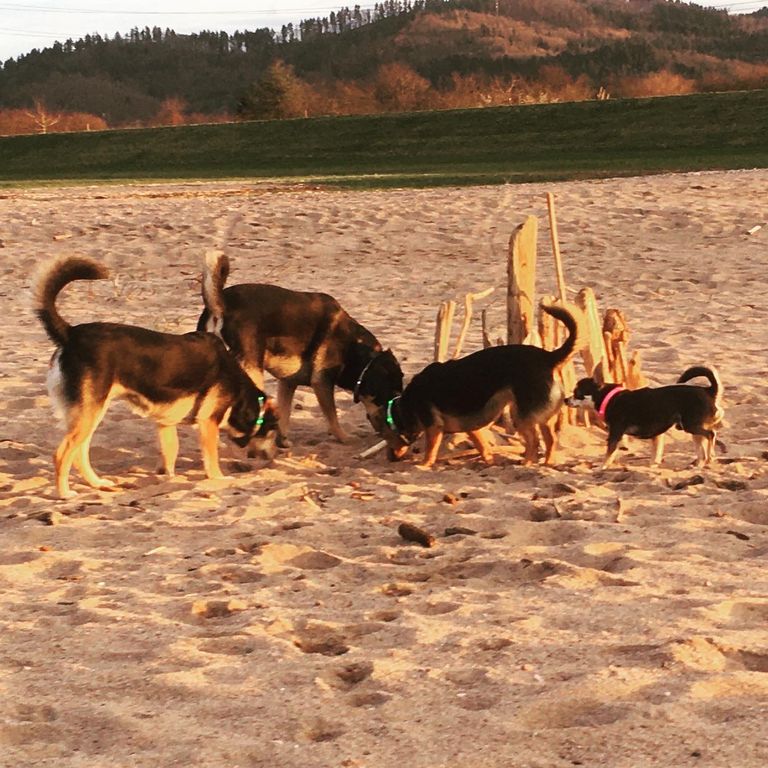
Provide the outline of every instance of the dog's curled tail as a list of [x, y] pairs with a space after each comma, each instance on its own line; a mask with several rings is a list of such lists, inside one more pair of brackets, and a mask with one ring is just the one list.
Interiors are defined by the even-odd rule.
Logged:
[[230, 267], [228, 255], [220, 251], [208, 250], [205, 255], [202, 284], [202, 296], [205, 307], [211, 316], [220, 321], [224, 318], [225, 309], [223, 293]]
[[107, 278], [109, 274], [106, 267], [93, 260], [83, 257], [67, 257], [45, 265], [36, 283], [34, 294], [34, 309], [50, 339], [58, 346], [62, 346], [67, 340], [71, 326], [59, 313], [56, 306], [56, 298], [63, 288], [71, 282], [78, 280], [94, 280]]
[[561, 304], [556, 304], [548, 305], [542, 304], [541, 309], [564, 324], [568, 331], [568, 336], [561, 346], [550, 353], [554, 359], [554, 366], [557, 367], [567, 362], [577, 349], [579, 342], [579, 324], [573, 312]]
[[708, 380], [710, 385], [708, 390], [718, 408], [722, 407], [721, 406], [723, 388], [719, 373], [714, 366], [700, 366], [691, 367], [684, 371], [677, 380], [678, 384], [686, 383], [692, 379], [699, 377], [704, 377]]

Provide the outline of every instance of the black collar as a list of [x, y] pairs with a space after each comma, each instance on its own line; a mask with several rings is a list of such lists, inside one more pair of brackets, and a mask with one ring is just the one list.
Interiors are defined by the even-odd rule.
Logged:
[[364, 377], [370, 367], [376, 358], [375, 354], [368, 362], [362, 370], [358, 378], [353, 391], [353, 401], [356, 403], [360, 401], [360, 392]]

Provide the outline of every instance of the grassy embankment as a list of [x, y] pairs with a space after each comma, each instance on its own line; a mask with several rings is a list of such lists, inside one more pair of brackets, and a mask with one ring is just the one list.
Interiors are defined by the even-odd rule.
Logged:
[[311, 182], [344, 186], [429, 186], [443, 184], [475, 184], [604, 177], [678, 171], [768, 167], [768, 90], [632, 100], [618, 100], [358, 117], [318, 118], [155, 129], [8, 137], [0, 138], [0, 184], [76, 181], [253, 178]]

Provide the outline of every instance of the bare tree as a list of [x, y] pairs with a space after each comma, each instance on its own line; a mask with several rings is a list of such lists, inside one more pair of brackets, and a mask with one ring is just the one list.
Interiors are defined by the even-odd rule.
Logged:
[[49, 112], [41, 100], [37, 99], [34, 101], [35, 112], [25, 112], [35, 123], [38, 132], [44, 134], [48, 133], [49, 129], [58, 123], [61, 119], [61, 115]]

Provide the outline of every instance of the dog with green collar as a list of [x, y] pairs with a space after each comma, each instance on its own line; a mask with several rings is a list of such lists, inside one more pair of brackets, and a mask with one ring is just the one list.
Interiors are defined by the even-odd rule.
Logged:
[[484, 461], [493, 463], [493, 452], [484, 430], [496, 422], [506, 408], [510, 407], [513, 420], [525, 443], [525, 463], [538, 461], [538, 426], [541, 430], [545, 444], [545, 462], [551, 461], [554, 449], [554, 434], [547, 423], [563, 404], [564, 395], [555, 374], [573, 355], [578, 343], [578, 324], [574, 312], [561, 305], [541, 307], [567, 327], [568, 337], [558, 349], [549, 351], [530, 345], [505, 345], [486, 348], [459, 359], [432, 363], [414, 376], [401, 394], [390, 398], [387, 403], [382, 434], [387, 442], [390, 458], [397, 460], [404, 457], [413, 443], [423, 434], [424, 438], [424, 455], [421, 466], [427, 468], [435, 464], [444, 434], [466, 433]]

